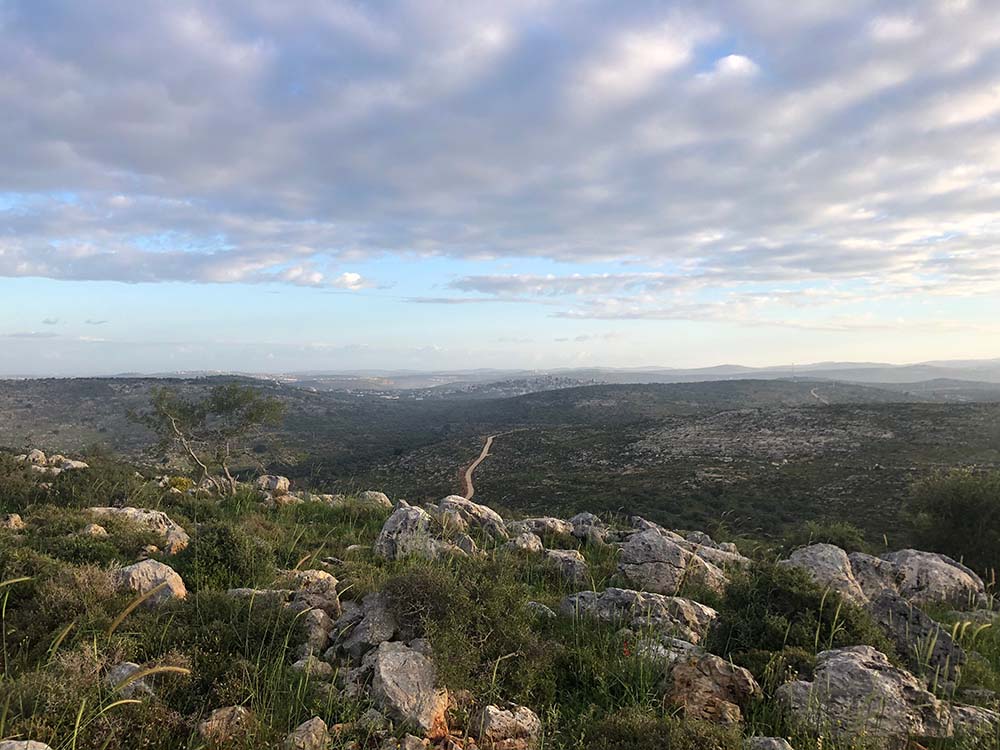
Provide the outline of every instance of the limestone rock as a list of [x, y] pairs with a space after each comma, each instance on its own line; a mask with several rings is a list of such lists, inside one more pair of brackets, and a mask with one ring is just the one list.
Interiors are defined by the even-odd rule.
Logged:
[[183, 580], [174, 570], [164, 563], [150, 559], [111, 571], [112, 579], [117, 589], [127, 589], [139, 594], [145, 594], [164, 583], [165, 587], [144, 601], [144, 605], [158, 605], [174, 599], [184, 599], [187, 593]]
[[386, 494], [382, 492], [370, 490], [360, 492], [357, 499], [360, 503], [366, 506], [388, 510], [393, 508], [393, 504]]
[[509, 541], [505, 546], [509, 549], [514, 549], [532, 553], [540, 553], [544, 551], [544, 547], [541, 539], [536, 534], [529, 532], [522, 532]]
[[443, 526], [461, 531], [467, 531], [471, 528], [479, 528], [496, 540], [501, 541], [508, 539], [509, 535], [506, 525], [500, 515], [486, 506], [478, 504], [460, 496], [452, 495], [440, 500], [437, 507], [437, 512]]
[[853, 576], [868, 599], [873, 599], [886, 590], [898, 593], [900, 582], [895, 565], [889, 561], [860, 552], [853, 552], [848, 555]]
[[122, 518], [139, 526], [162, 536], [165, 542], [163, 547], [166, 552], [171, 555], [177, 554], [188, 546], [190, 538], [184, 529], [173, 521], [162, 511], [131, 507], [91, 507], [88, 512], [99, 517], [111, 517]]
[[294, 591], [291, 604], [292, 608], [299, 612], [313, 607], [322, 610], [331, 618], [338, 618], [341, 613], [341, 607], [338, 591], [338, 580], [332, 575], [324, 571], [313, 569], [291, 571], [285, 575]]
[[323, 654], [326, 649], [329, 641], [329, 635], [334, 626], [333, 620], [321, 609], [313, 608], [305, 612], [301, 617], [302, 625], [306, 635], [305, 641], [298, 647], [298, 653], [303, 657], [307, 657], [317, 653]]
[[247, 709], [241, 706], [231, 706], [213, 710], [207, 719], [198, 724], [198, 733], [204, 741], [217, 747], [223, 747], [244, 735], [253, 719], [252, 713]]
[[534, 750], [538, 745], [542, 727], [538, 716], [528, 708], [523, 706], [515, 706], [509, 709], [502, 709], [494, 705], [488, 705], [476, 714], [469, 723], [470, 734], [477, 739], [479, 747], [483, 750]]
[[396, 634], [398, 627], [395, 619], [389, 611], [385, 597], [380, 593], [370, 593], [364, 597], [361, 607], [356, 611], [348, 613], [334, 624], [333, 635], [341, 641], [339, 647], [355, 660], [359, 660], [369, 650], [392, 638]]
[[291, 669], [321, 680], [326, 680], [331, 679], [334, 675], [334, 670], [332, 666], [326, 662], [319, 659], [313, 655], [309, 655], [295, 662], [291, 665]]
[[44, 743], [30, 740], [7, 740], [5, 741], [0, 741], [0, 750], [53, 750], [50, 746]]
[[954, 641], [949, 633], [921, 610], [891, 590], [885, 589], [871, 601], [868, 608], [874, 619], [890, 636], [900, 654], [909, 655], [912, 662], [927, 670], [930, 678], [937, 682], [957, 680], [961, 666], [966, 662], [966, 655], [961, 646]]
[[540, 536], [544, 534], [569, 536], [573, 534], [574, 526], [567, 521], [552, 517], [538, 517], [525, 519], [507, 524], [508, 530], [512, 533], [530, 532]]
[[329, 736], [327, 724], [318, 716], [310, 719], [296, 727], [293, 731], [286, 736], [283, 745], [283, 750], [326, 750], [328, 743]]
[[401, 500], [397, 504], [396, 509], [386, 521], [374, 545], [374, 550], [377, 555], [391, 560], [411, 556], [415, 556], [433, 559], [452, 552], [461, 552], [458, 548], [436, 539], [432, 532], [433, 520], [429, 514], [421, 508], [412, 506]]
[[577, 584], [585, 584], [589, 579], [589, 568], [582, 554], [576, 550], [547, 550], [544, 557], [556, 566], [563, 578], [569, 582]]
[[25, 457], [25, 461], [30, 464], [43, 466], [47, 464], [46, 454], [41, 450], [36, 448], [29, 451]]
[[277, 496], [287, 494], [290, 489], [290, 481], [287, 477], [275, 475], [263, 475], [257, 478], [256, 485], [257, 489], [263, 492], [269, 493]]
[[14, 513], [0, 515], [0, 529], [12, 531], [21, 531], [27, 527], [19, 514]]
[[735, 724], [742, 720], [741, 707], [746, 705], [751, 698], [761, 694], [760, 688], [749, 671], [715, 655], [705, 653], [675, 662], [670, 674], [667, 699], [674, 705], [683, 709], [685, 717], [723, 724]]
[[405, 724], [419, 727], [424, 734], [432, 739], [444, 737], [448, 733], [445, 715], [448, 704], [447, 691], [436, 686], [437, 674], [433, 662], [426, 656], [399, 642], [385, 642], [365, 658], [373, 668], [371, 694], [376, 703], [392, 717]]
[[756, 736], [747, 738], [744, 743], [744, 750], [794, 750], [787, 740], [781, 738]]
[[816, 583], [825, 589], [833, 590], [855, 604], [864, 605], [868, 599], [854, 576], [851, 563], [846, 552], [841, 548], [831, 544], [819, 543], [797, 549], [781, 564], [802, 569], [810, 575]]
[[576, 515], [568, 520], [573, 527], [572, 535], [585, 543], [599, 546], [607, 543], [608, 535], [607, 525], [596, 515], [584, 512]]
[[529, 612], [538, 618], [551, 619], [557, 617], [557, 614], [548, 606], [542, 603], [534, 601], [529, 601], [525, 605]]
[[985, 596], [985, 587], [981, 578], [967, 567], [944, 555], [910, 549], [906, 549], [881, 555], [881, 559], [888, 561], [895, 567], [898, 583], [898, 594], [918, 606], [943, 604], [947, 603], [959, 608], [974, 608]]
[[675, 635], [691, 643], [697, 644], [705, 637], [711, 624], [719, 615], [714, 609], [688, 599], [625, 589], [609, 588], [602, 592], [584, 591], [566, 597], [561, 601], [560, 610], [563, 615], [592, 617], [603, 622], [617, 623], [640, 630], [652, 629], [667, 635]]
[[996, 711], [977, 706], [951, 705], [950, 710], [954, 726], [955, 735], [967, 738], [976, 738], [986, 741], [996, 738], [996, 733], [1000, 728], [1000, 714]]
[[93, 538], [104, 538], [109, 535], [106, 529], [101, 525], [94, 523], [89, 523], [81, 530], [81, 535]]
[[822, 727], [825, 732], [835, 738], [848, 740], [861, 736], [880, 741], [882, 747], [897, 747], [909, 736], [935, 738], [950, 737], [953, 730], [952, 718], [947, 705], [928, 692], [912, 674], [891, 665], [885, 655], [869, 646], [854, 646], [822, 652], [818, 655], [813, 682], [800, 681], [788, 682], [777, 689], [777, 699], [787, 707], [793, 720], [807, 727]]
[[655, 528], [651, 528], [631, 535], [623, 547], [618, 569], [626, 579], [644, 590], [656, 593], [675, 595], [686, 581], [706, 587], [714, 591], [722, 592], [728, 580], [720, 568], [681, 545], [677, 540]]
[[115, 689], [125, 698], [131, 698], [144, 695], [149, 696], [153, 695], [153, 690], [144, 678], [128, 680], [134, 675], [141, 671], [141, 666], [133, 662], [122, 662], [110, 668], [105, 675], [105, 682], [110, 688]]

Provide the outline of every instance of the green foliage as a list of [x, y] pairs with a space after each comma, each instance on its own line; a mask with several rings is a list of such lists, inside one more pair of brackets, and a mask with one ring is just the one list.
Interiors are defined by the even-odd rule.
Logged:
[[919, 546], [944, 553], [985, 574], [1000, 567], [1000, 471], [982, 474], [959, 470], [925, 480], [914, 486], [910, 508], [915, 517], [916, 535]]
[[597, 721], [587, 730], [585, 746], [590, 750], [620, 750], [625, 747], [634, 750], [741, 750], [742, 742], [739, 732], [732, 728], [724, 728], [700, 722], [684, 721], [670, 717], [660, 717], [646, 713], [631, 712]]
[[264, 429], [279, 425], [285, 413], [285, 404], [253, 387], [237, 383], [227, 383], [215, 386], [200, 399], [185, 398], [169, 388], [159, 387], [152, 389], [150, 408], [144, 412], [131, 414], [133, 419], [147, 427], [159, 437], [161, 450], [175, 449], [198, 471], [201, 479], [207, 479], [213, 470], [222, 470], [228, 483], [219, 485], [218, 489], [236, 492], [236, 482], [230, 471], [235, 461], [252, 459], [257, 452], [255, 445], [268, 436]]
[[863, 531], [853, 524], [842, 521], [808, 521], [785, 534], [784, 546], [787, 551], [812, 544], [821, 543], [833, 544], [849, 552], [871, 552], [870, 545], [866, 542]]
[[720, 617], [711, 635], [708, 648], [715, 653], [729, 655], [738, 663], [748, 664], [759, 660], [758, 652], [780, 652], [789, 647], [803, 649], [815, 653], [826, 649], [864, 644], [873, 646], [891, 657], [894, 653], [890, 641], [864, 610], [843, 600], [836, 592], [822, 590], [804, 571], [797, 568], [769, 563], [759, 563], [732, 580], [719, 606]]
[[220, 590], [237, 587], [252, 587], [274, 577], [276, 570], [274, 549], [260, 538], [249, 534], [240, 527], [229, 523], [216, 522], [202, 525], [193, 535], [189, 546], [173, 559], [173, 565], [189, 587], [195, 590], [215, 589]]

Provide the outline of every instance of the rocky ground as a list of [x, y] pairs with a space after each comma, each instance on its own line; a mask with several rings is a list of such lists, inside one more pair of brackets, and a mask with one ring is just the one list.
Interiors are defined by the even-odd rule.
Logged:
[[821, 543], [802, 546], [777, 563], [701, 532], [679, 533], [640, 517], [600, 517], [582, 509], [570, 517], [503, 517], [488, 506], [454, 496], [417, 506], [373, 490], [349, 496], [297, 488], [285, 477], [268, 475], [223, 497], [179, 476], [153, 476], [116, 462], [84, 463], [34, 452], [0, 457], [0, 594], [3, 598], [2, 750], [77, 748], [429, 748], [519, 750], [544, 748], [895, 749], [929, 747], [968, 750], [1000, 747], [1000, 642], [992, 628], [996, 615], [992, 591], [974, 571], [941, 554], [905, 549], [872, 556]]

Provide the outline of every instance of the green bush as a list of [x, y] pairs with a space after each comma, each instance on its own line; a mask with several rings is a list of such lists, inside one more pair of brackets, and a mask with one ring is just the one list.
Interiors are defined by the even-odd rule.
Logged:
[[484, 696], [500, 686], [510, 699], [532, 693], [548, 659], [534, 627], [535, 619], [525, 606], [529, 598], [527, 587], [510, 575], [509, 569], [496, 562], [456, 561], [453, 567], [419, 564], [387, 580], [383, 590], [398, 621], [409, 630], [403, 637], [426, 637], [431, 641], [442, 683], [456, 689], [469, 689]]
[[865, 644], [873, 646], [892, 658], [895, 654], [892, 645], [883, 632], [864, 610], [843, 600], [836, 592], [822, 590], [802, 569], [770, 563], [759, 563], [732, 580], [718, 608], [720, 615], [707, 647], [712, 652], [731, 656], [738, 663], [759, 665], [759, 651], [778, 652], [788, 648], [804, 649], [813, 653], [826, 649]]
[[836, 545], [848, 552], [870, 552], [871, 548], [864, 538], [864, 532], [852, 524], [841, 521], [809, 521], [786, 533], [784, 540], [784, 546], [786, 550], [793, 550], [800, 547], [818, 543], [824, 543]]
[[683, 721], [670, 717], [658, 717], [647, 713], [630, 712], [597, 721], [587, 730], [585, 745], [589, 750], [620, 750], [624, 748], [631, 750], [738, 750], [743, 747], [739, 732], [731, 728], [726, 728], [695, 721]]
[[914, 487], [910, 507], [914, 517], [917, 546], [946, 554], [985, 574], [1000, 567], [1000, 472], [978, 474], [967, 471], [955, 471], [925, 480]]
[[222, 590], [237, 587], [252, 587], [273, 578], [276, 572], [275, 553], [273, 548], [264, 541], [247, 533], [238, 526], [221, 522], [203, 525], [194, 534], [188, 547], [173, 559], [172, 565], [184, 580], [186, 585], [196, 591], [209, 589]]

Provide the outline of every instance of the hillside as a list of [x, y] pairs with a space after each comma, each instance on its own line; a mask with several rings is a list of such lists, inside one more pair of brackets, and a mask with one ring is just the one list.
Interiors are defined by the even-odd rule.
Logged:
[[[899, 512], [911, 483], [954, 464], [987, 467], [1000, 465], [1000, 406], [992, 401], [953, 403], [937, 384], [920, 393], [821, 381], [739, 380], [704, 383], [581, 386], [533, 393], [513, 398], [386, 398], [358, 392], [315, 392], [275, 381], [248, 381], [288, 403], [280, 453], [264, 458], [292, 478], [348, 492], [375, 486], [418, 502], [460, 490], [462, 469], [478, 454], [486, 435], [498, 436], [490, 457], [479, 469], [479, 484], [498, 506], [514, 511], [574, 513], [582, 509], [642, 513], [660, 522], [698, 528], [723, 523], [741, 533], [776, 535], [807, 518], [849, 518], [873, 537], [907, 538], [908, 520]], [[168, 380], [145, 378], [2, 381], [0, 385], [0, 444], [23, 450], [32, 445], [66, 453], [107, 449], [147, 463], [161, 460], [148, 450], [153, 437], [127, 418], [128, 411], [144, 407], [154, 387], [165, 386], [193, 395], [227, 378]]]
[[716, 539], [700, 530], [679, 532], [636, 516], [579, 514], [571, 518], [499, 514], [487, 505], [451, 496], [418, 507], [371, 490], [347, 497], [299, 488], [272, 474], [222, 495], [193, 487], [188, 476], [154, 477], [119, 459], [103, 457], [88, 465], [35, 451], [23, 457], [0, 453], [0, 571], [3, 575], [2, 750], [252, 750], [813, 750], [997, 750], [999, 735], [1000, 646], [992, 581], [943, 555], [846, 540], [847, 550], [809, 538], [778, 547]]

